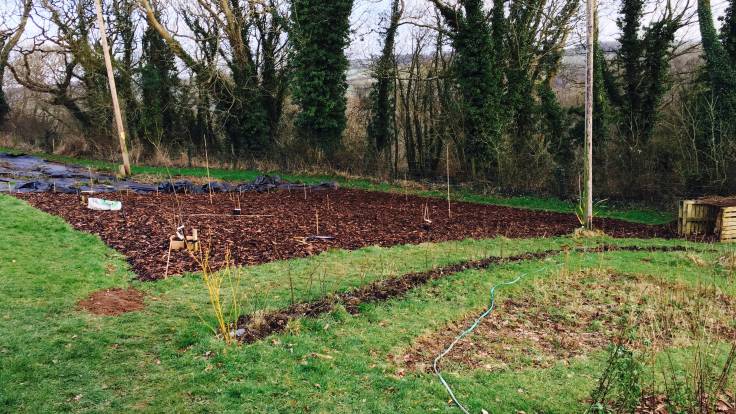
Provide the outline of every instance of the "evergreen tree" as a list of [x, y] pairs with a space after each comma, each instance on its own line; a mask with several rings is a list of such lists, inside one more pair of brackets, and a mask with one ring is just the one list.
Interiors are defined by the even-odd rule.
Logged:
[[294, 68], [292, 87], [293, 98], [300, 108], [295, 122], [299, 138], [304, 144], [319, 150], [331, 158], [340, 146], [342, 134], [346, 125], [347, 87], [346, 72], [350, 66], [345, 52], [349, 39], [349, 18], [352, 10], [353, 0], [293, 0], [292, 11], [293, 26], [290, 34], [294, 49], [292, 64]]

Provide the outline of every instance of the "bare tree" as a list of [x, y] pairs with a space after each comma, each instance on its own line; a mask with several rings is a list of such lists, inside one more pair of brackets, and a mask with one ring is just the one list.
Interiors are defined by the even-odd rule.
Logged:
[[[250, 1], [199, 0], [181, 9], [180, 13], [192, 34], [197, 50], [195, 55], [183, 46], [177, 34], [170, 31], [158, 20], [155, 5], [151, 0], [138, 0], [150, 25], [156, 29], [179, 59], [193, 72], [200, 83], [214, 101], [225, 132], [228, 136], [234, 160], [243, 154], [263, 151], [276, 143], [286, 92], [288, 43], [286, 33], [288, 18], [285, 7], [276, 0]], [[222, 70], [222, 65], [228, 69], [226, 75]]]
[[12, 22], [16, 20], [10, 15], [0, 15], [0, 111], [0, 126], [3, 122], [10, 111], [9, 103], [8, 105], [3, 88], [3, 83], [5, 71], [8, 64], [11, 53], [18, 43], [22, 36], [30, 16], [32, 8], [32, 0], [23, 0], [20, 6], [19, 16], [17, 16], [17, 22], [14, 26]]

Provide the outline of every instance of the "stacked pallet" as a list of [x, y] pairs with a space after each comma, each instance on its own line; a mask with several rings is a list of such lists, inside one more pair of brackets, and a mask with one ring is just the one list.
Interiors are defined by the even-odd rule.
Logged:
[[714, 236], [722, 242], [736, 242], [736, 197], [710, 197], [694, 200], [685, 200], [680, 203], [678, 218], [678, 233], [682, 236]]
[[736, 205], [731, 207], [725, 207], [721, 209], [721, 213], [716, 224], [716, 229], [719, 230], [718, 234], [722, 242], [736, 242]]

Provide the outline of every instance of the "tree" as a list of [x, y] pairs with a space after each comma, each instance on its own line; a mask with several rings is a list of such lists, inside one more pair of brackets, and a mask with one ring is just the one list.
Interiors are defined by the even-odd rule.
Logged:
[[[183, 47], [176, 37], [157, 20], [155, 5], [151, 0], [137, 0], [146, 14], [148, 22], [160, 35], [172, 51], [192, 72], [200, 90], [199, 109], [209, 111], [214, 107], [216, 114], [206, 115], [198, 111], [197, 118], [203, 121], [203, 117], [217, 118], [223, 127], [234, 162], [246, 154], [257, 154], [262, 155], [274, 145], [285, 96], [288, 72], [286, 61], [288, 46], [284, 33], [287, 19], [276, 0], [244, 1], [198, 0], [180, 10], [184, 21], [192, 33], [198, 53], [192, 53]], [[200, 126], [213, 123], [198, 121]]]
[[493, 34], [484, 9], [482, 0], [463, 0], [459, 2], [460, 8], [455, 8], [439, 0], [432, 0], [450, 29], [452, 45], [455, 51], [454, 66], [454, 74], [462, 99], [464, 116], [464, 158], [469, 162], [472, 174], [482, 171], [488, 174], [496, 175], [498, 164], [498, 146], [503, 128], [501, 103], [502, 91], [502, 76], [499, 59], [503, 54], [501, 37], [504, 30], [501, 26], [503, 19], [503, 0], [495, 0], [492, 12]]
[[734, 37], [730, 32], [734, 24], [734, 3], [731, 2], [724, 24], [724, 30], [720, 37], [715, 28], [713, 22], [710, 0], [698, 0], [698, 14], [700, 30], [710, 86], [720, 114], [720, 119], [727, 120], [736, 108], [736, 68], [733, 64], [733, 57], [730, 53]]
[[[43, 30], [35, 34], [28, 46], [18, 48], [19, 58], [9, 68], [17, 82], [31, 91], [48, 95], [50, 104], [65, 108], [76, 121], [86, 136], [92, 138], [89, 142], [94, 145], [107, 146], [114, 142], [100, 138], [111, 137], [112, 113], [105, 66], [99, 41], [99, 32], [93, 30], [96, 18], [94, 3], [90, 0], [82, 0], [54, 3], [48, 0], [40, 0], [41, 12], [47, 16], [49, 24]], [[35, 57], [55, 60], [59, 62], [49, 69], [51, 73], [41, 76], [32, 69], [31, 64]]]
[[[668, 3], [661, 12], [660, 17], [652, 20], [645, 27], [643, 23], [645, 0], [623, 0], [619, 11], [620, 17], [616, 20], [620, 31], [618, 41], [621, 45], [614, 53], [614, 58], [608, 61], [596, 36], [595, 40], [594, 101], [594, 127], [596, 140], [594, 161], [603, 173], [597, 176], [610, 178], [605, 172], [606, 166], [613, 165], [620, 176], [614, 177], [632, 184], [626, 194], [631, 197], [647, 197], [645, 192], [635, 193], [645, 187], [641, 180], [647, 179], [653, 145], [652, 141], [662, 110], [662, 100], [671, 87], [670, 63], [676, 54], [675, 34], [684, 24], [685, 10], [675, 13]], [[616, 139], [612, 139], [611, 131], [615, 132]]]
[[369, 121], [367, 132], [369, 143], [370, 156], [374, 157], [384, 151], [395, 138], [395, 132], [393, 126], [393, 120], [395, 112], [395, 88], [396, 74], [394, 58], [394, 49], [396, 36], [404, 7], [403, 0], [392, 0], [389, 24], [384, 35], [384, 43], [381, 55], [375, 64], [372, 75], [375, 80], [370, 93], [371, 117]]
[[180, 138], [180, 121], [177, 92], [180, 85], [173, 53], [158, 32], [149, 25], [144, 32], [142, 39], [142, 45], [140, 75], [141, 100], [145, 105], [145, 110], [140, 113], [138, 119], [140, 134], [153, 142], [163, 138], [167, 144], [171, 144], [173, 139]]
[[7, 26], [13, 19], [9, 16], [0, 16], [3, 21], [0, 25], [0, 127], [3, 124], [11, 109], [9, 105], [3, 88], [5, 71], [8, 63], [11, 52], [18, 43], [24, 31], [32, 9], [32, 0], [23, 0], [17, 24], [11, 27]]
[[349, 18], [352, 10], [353, 0], [294, 0], [292, 4], [292, 14], [293, 26], [290, 35], [294, 50], [292, 65], [294, 69], [292, 87], [293, 97], [300, 109], [295, 122], [300, 140], [305, 144], [324, 153], [328, 158], [332, 157], [341, 144], [341, 137], [346, 125], [347, 86], [346, 75], [349, 64], [345, 52], [349, 39]]

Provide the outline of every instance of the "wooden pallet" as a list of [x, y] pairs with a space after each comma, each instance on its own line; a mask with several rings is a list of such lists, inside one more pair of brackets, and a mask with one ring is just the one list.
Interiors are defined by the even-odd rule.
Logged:
[[678, 233], [682, 236], [706, 235], [715, 233], [717, 219], [718, 220], [720, 209], [719, 207], [701, 203], [696, 200], [685, 200], [680, 203], [678, 217]]
[[736, 207], [723, 207], [721, 210], [716, 223], [716, 234], [719, 235], [721, 242], [736, 242]]
[[715, 205], [703, 200], [685, 200], [680, 203], [678, 217], [678, 233], [682, 236], [695, 236], [716, 235], [721, 242], [736, 242], [736, 206], [727, 206]]

